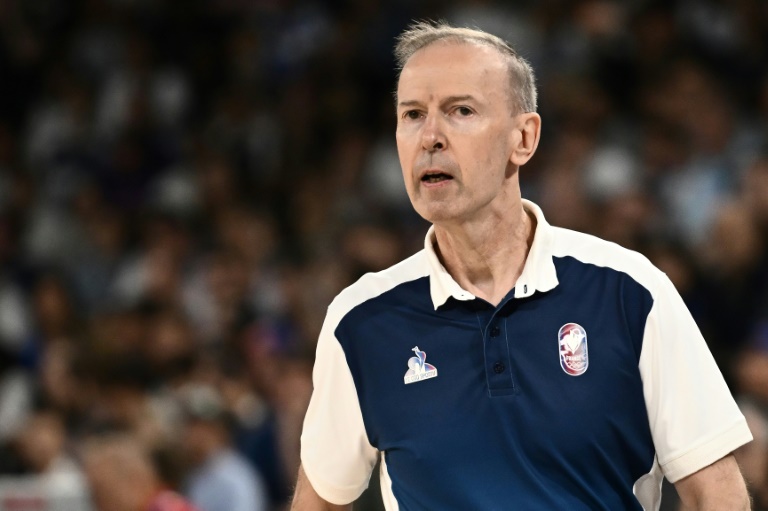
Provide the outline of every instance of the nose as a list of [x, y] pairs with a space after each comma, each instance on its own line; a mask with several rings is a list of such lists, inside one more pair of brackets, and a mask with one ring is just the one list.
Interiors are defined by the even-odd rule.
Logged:
[[434, 152], [442, 150], [447, 146], [447, 141], [440, 122], [437, 115], [428, 115], [423, 125], [422, 138], [422, 145], [423, 149], [429, 152]]

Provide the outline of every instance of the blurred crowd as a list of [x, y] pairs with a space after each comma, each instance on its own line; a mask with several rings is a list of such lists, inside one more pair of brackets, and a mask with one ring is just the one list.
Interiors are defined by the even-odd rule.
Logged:
[[0, 511], [38, 509], [41, 497], [57, 502], [60, 510], [147, 511], [151, 498], [162, 511], [183, 496], [201, 511], [284, 511], [298, 462], [300, 427], [310, 394], [314, 346], [328, 304], [337, 293], [365, 272], [381, 270], [421, 248], [427, 224], [412, 211], [403, 186], [394, 139], [394, 37], [414, 19], [442, 19], [487, 30], [509, 40], [537, 71], [544, 131], [538, 154], [521, 171], [523, 195], [539, 204], [551, 223], [598, 235], [644, 253], [670, 276], [691, 309], [757, 438], [739, 454], [758, 509], [768, 504], [768, 3], [758, 0], [442, 0], [0, 0]]

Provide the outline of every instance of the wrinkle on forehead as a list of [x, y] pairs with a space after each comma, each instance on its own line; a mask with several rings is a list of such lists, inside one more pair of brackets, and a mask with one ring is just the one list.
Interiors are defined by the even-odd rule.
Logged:
[[[453, 83], [458, 87], [475, 76], [473, 87], [480, 83], [488, 83], [493, 74], [500, 71], [505, 94], [507, 95], [510, 109], [514, 110], [515, 101], [510, 78], [510, 65], [506, 56], [491, 45], [473, 41], [468, 41], [452, 38], [445, 38], [433, 42], [416, 51], [405, 64], [398, 78], [398, 85], [394, 96], [396, 108], [400, 101], [401, 86], [404, 78], [411, 80], [414, 73], [413, 66], [419, 66], [422, 72], [433, 72], [437, 74], [447, 74], [451, 72], [458, 66], [463, 66], [462, 72]], [[452, 55], [450, 59], [425, 56], [425, 52], [439, 52], [443, 50], [447, 50], [452, 47], [464, 47], [471, 51], [470, 55], [460, 53]], [[469, 63], [483, 61], [484, 65], [477, 69], [477, 75], [472, 74], [473, 68], [467, 67]], [[455, 90], [449, 95], [468, 95], [466, 90]], [[408, 102], [410, 97], [403, 100]], [[430, 101], [434, 98], [430, 94]], [[444, 80], [440, 84], [446, 84]]]
[[[509, 106], [513, 105], [514, 101], [509, 78], [509, 65], [504, 55], [489, 45], [459, 40], [440, 39], [416, 51], [406, 63], [401, 72], [395, 96], [395, 108], [401, 104], [402, 83], [408, 84], [409, 88], [424, 85], [430, 90], [428, 97], [430, 102], [435, 99], [433, 89], [440, 88], [446, 91], [440, 96], [485, 96], [494, 89], [486, 86], [498, 77], [503, 88], [503, 93], [509, 98]], [[467, 51], [452, 52], [446, 56], [445, 53], [456, 47], [465, 47]], [[402, 102], [408, 104], [415, 98], [403, 97]]]

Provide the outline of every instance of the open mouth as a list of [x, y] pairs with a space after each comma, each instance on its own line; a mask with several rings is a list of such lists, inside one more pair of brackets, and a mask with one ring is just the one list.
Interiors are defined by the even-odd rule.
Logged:
[[422, 182], [431, 184], [449, 180], [454, 179], [450, 175], [442, 173], [429, 173], [424, 175], [421, 179]]

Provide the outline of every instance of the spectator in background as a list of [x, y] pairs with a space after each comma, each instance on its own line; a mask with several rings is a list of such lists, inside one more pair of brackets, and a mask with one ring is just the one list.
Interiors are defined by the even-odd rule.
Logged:
[[39, 370], [36, 376], [36, 399], [41, 405], [56, 411], [64, 421], [68, 433], [70, 434], [82, 428], [93, 396], [92, 387], [83, 380], [87, 375], [81, 374], [81, 346], [76, 346], [72, 342], [58, 341], [47, 346], [42, 355]]
[[183, 404], [184, 422], [181, 435], [181, 448], [191, 469], [186, 479], [184, 494], [202, 511], [267, 511], [268, 497], [261, 477], [242, 455], [232, 448], [230, 436], [231, 422], [221, 396], [213, 387], [198, 385], [183, 390]]
[[90, 429], [97, 429], [116, 427], [129, 431], [149, 448], [159, 448], [172, 439], [174, 424], [168, 413], [173, 411], [173, 403], [157, 393], [150, 390], [151, 372], [145, 360], [132, 353], [111, 353], [89, 362], [95, 366], [89, 370], [97, 375], [93, 382], [95, 387], [91, 403], [84, 421]]
[[[698, 255], [701, 262], [709, 305], [706, 316], [701, 323], [711, 331], [710, 346], [721, 364], [721, 369], [730, 379], [734, 369], [733, 359], [747, 344], [756, 320], [761, 316], [761, 299], [768, 281], [768, 268], [765, 257], [764, 246], [756, 221], [749, 209], [742, 201], [733, 201], [722, 205], [717, 211], [706, 242], [699, 251]], [[739, 317], [743, 320], [735, 323], [733, 317]]]
[[[755, 437], [754, 445], [740, 449], [736, 454], [743, 467], [745, 477], [752, 487], [756, 511], [768, 510], [768, 158], [763, 155], [749, 164], [742, 175], [741, 206], [749, 218], [741, 227], [732, 226], [734, 231], [724, 243], [732, 244], [736, 247], [728, 250], [745, 253], [744, 243], [751, 243], [754, 253], [750, 256], [753, 270], [740, 285], [752, 291], [748, 296], [744, 296], [746, 309], [734, 312], [727, 323], [739, 328], [750, 328], [742, 340], [743, 344], [739, 350], [732, 350], [729, 358], [733, 363], [732, 368], [735, 375], [735, 387], [742, 399], [742, 407]], [[751, 313], [752, 321], [732, 321], [735, 315], [742, 317], [747, 313]], [[746, 228], [754, 230], [745, 239], [737, 234]]]
[[82, 460], [90, 486], [93, 502], [97, 511], [198, 511], [192, 505], [175, 492], [167, 489], [161, 480], [154, 465], [151, 455], [139, 440], [128, 434], [113, 433], [86, 439], [81, 446]]
[[38, 370], [47, 350], [56, 343], [71, 344], [82, 331], [82, 324], [77, 305], [73, 299], [73, 293], [68, 287], [64, 276], [51, 273], [41, 275], [32, 288], [32, 310], [35, 321], [35, 328], [28, 335], [20, 352], [20, 360], [29, 369]]
[[34, 382], [32, 378], [24, 371], [17, 367], [15, 358], [4, 348], [0, 346], [0, 474], [13, 470], [14, 464], [4, 452], [8, 441], [14, 437], [27, 421], [32, 407]]
[[52, 410], [38, 410], [30, 415], [23, 430], [19, 433], [12, 444], [14, 457], [20, 462], [21, 473], [0, 478], [0, 501], [15, 494], [24, 500], [42, 499], [52, 510], [65, 509], [80, 509], [87, 510], [89, 501], [86, 481], [83, 472], [68, 451], [68, 439], [61, 418]]

